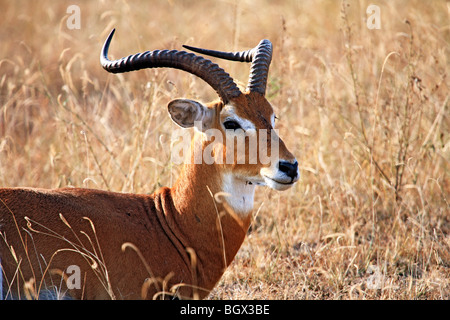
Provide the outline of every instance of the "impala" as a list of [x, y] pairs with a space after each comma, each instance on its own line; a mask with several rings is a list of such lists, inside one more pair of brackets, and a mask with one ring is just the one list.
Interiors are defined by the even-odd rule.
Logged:
[[[238, 136], [250, 131], [257, 135], [261, 129], [271, 133], [265, 142], [268, 149], [272, 143], [278, 143], [278, 159], [269, 163], [237, 163], [238, 149], [235, 144], [227, 150], [227, 140], [214, 146], [213, 158], [223, 160], [227, 151], [235, 155], [232, 161], [216, 161], [212, 163], [186, 161], [173, 188], [164, 187], [151, 195], [117, 193], [91, 189], [67, 188], [49, 190], [30, 188], [0, 188], [0, 254], [3, 283], [3, 298], [43, 297], [45, 292], [53, 290], [76, 299], [132, 299], [164, 297], [203, 298], [211, 291], [233, 259], [244, 240], [250, 224], [256, 186], [267, 186], [276, 190], [284, 190], [294, 185], [299, 178], [298, 163], [274, 131], [274, 112], [265, 95], [269, 67], [272, 56], [272, 43], [264, 39], [252, 50], [232, 53], [187, 47], [191, 51], [224, 59], [252, 63], [247, 90], [242, 93], [229, 74], [211, 61], [195, 54], [176, 50], [157, 50], [140, 53], [112, 61], [107, 56], [114, 29], [103, 45], [100, 61], [104, 69], [114, 74], [142, 69], [163, 67], [180, 69], [198, 76], [216, 91], [220, 99], [208, 104], [186, 99], [175, 99], [168, 104], [168, 112], [174, 122], [184, 128], [195, 127], [192, 144], [204, 149], [211, 144], [207, 131], [211, 129], [219, 130], [223, 135], [232, 134]], [[78, 276], [78, 282], [74, 282], [72, 276]], [[193, 152], [187, 156], [193, 158]]]

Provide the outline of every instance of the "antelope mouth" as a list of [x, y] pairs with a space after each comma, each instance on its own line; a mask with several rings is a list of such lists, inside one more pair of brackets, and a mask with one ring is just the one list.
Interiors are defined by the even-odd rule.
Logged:
[[263, 177], [269, 179], [272, 181], [279, 184], [286, 185], [292, 185], [297, 181], [294, 181], [293, 177], [290, 182], [279, 181], [270, 177], [266, 176]]
[[266, 175], [263, 175], [263, 177], [266, 183], [266, 185], [273, 189], [281, 191], [286, 190], [293, 186], [297, 181], [299, 179], [290, 178], [290, 181], [284, 181], [275, 179], [270, 177]]

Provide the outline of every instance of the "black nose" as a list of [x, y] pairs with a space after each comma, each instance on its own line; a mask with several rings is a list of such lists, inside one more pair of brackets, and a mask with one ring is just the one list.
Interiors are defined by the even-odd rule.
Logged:
[[293, 163], [286, 161], [279, 161], [279, 170], [283, 172], [292, 179], [292, 180], [296, 178], [298, 173], [298, 162], [296, 161]]

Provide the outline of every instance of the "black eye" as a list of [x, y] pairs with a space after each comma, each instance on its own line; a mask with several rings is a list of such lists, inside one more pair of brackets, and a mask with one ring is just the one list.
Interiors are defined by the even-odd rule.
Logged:
[[230, 130], [242, 129], [241, 128], [241, 127], [236, 121], [230, 120], [228, 120], [223, 123], [223, 124], [225, 128], [225, 129]]

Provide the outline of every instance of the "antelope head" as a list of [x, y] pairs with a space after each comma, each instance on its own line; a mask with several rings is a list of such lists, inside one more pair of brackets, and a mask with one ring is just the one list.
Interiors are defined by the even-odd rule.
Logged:
[[[230, 193], [237, 192], [249, 193], [253, 199], [254, 185], [265, 185], [276, 190], [284, 190], [294, 185], [299, 178], [298, 162], [274, 130], [275, 115], [272, 107], [265, 97], [268, 73], [272, 57], [272, 43], [268, 40], [262, 40], [255, 48], [240, 52], [224, 52], [185, 46], [188, 50], [218, 58], [251, 63], [251, 69], [247, 88], [244, 93], [238, 88], [231, 76], [216, 64], [204, 57], [183, 51], [173, 50], [157, 50], [131, 55], [111, 62], [107, 57], [109, 46], [114, 33], [114, 29], [104, 44], [101, 55], [102, 66], [109, 72], [119, 73], [148, 68], [166, 67], [180, 69], [195, 75], [207, 82], [217, 93], [221, 100], [207, 104], [187, 99], [175, 99], [168, 104], [168, 110], [173, 122], [184, 128], [195, 127], [200, 134], [201, 146], [202, 150], [208, 147], [211, 141], [208, 137], [211, 132], [216, 133], [214, 141], [217, 141], [217, 133], [223, 137], [222, 143], [217, 143], [211, 148], [215, 163], [222, 175], [222, 190]], [[250, 142], [242, 149], [233, 139], [225, 139], [230, 137]], [[235, 205], [235, 211], [249, 211], [253, 204], [251, 200], [251, 205], [246, 207]], [[271, 161], [261, 161], [261, 154], [264, 150]], [[253, 150], [250, 141], [254, 143]], [[250, 155], [252, 150], [257, 152]]]

